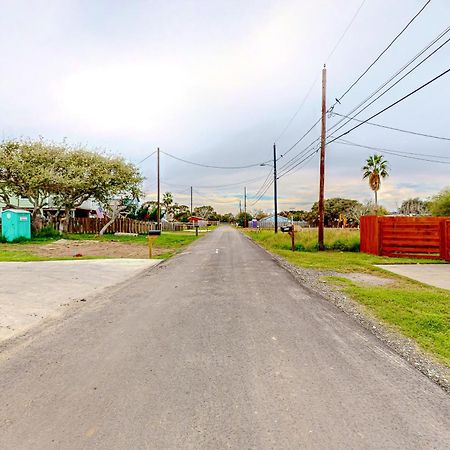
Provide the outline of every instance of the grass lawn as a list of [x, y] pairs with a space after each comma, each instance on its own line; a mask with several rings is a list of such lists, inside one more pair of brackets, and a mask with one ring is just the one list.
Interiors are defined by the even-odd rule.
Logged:
[[[0, 261], [35, 261], [52, 260], [73, 259], [73, 257], [60, 255], [54, 256], [40, 256], [34, 251], [41, 247], [49, 246], [61, 238], [51, 237], [41, 237], [18, 243], [0, 243]], [[147, 236], [141, 235], [137, 236], [127, 235], [117, 235], [110, 234], [99, 236], [92, 234], [65, 234], [60, 237], [70, 241], [94, 241], [100, 241], [97, 246], [101, 247], [104, 242], [111, 251], [110, 256], [83, 256], [78, 259], [87, 259], [123, 256], [114, 254], [114, 243], [118, 243], [117, 248], [122, 244], [130, 245], [134, 245], [142, 247], [142, 252], [146, 256], [146, 250], [148, 243]], [[187, 232], [164, 232], [153, 242], [153, 248], [157, 258], [168, 258], [198, 238], [195, 233]]]
[[[326, 277], [330, 282], [335, 284], [352, 298], [366, 307], [375, 316], [406, 336], [414, 339], [422, 349], [431, 353], [440, 361], [450, 367], [450, 291], [431, 287], [385, 271], [374, 266], [375, 264], [426, 263], [441, 263], [443, 261], [380, 257], [356, 252], [330, 251], [321, 252], [313, 251], [290, 251], [290, 236], [283, 234], [274, 235], [273, 231], [258, 232], [246, 231], [244, 232], [266, 249], [285, 258], [292, 264], [301, 267], [335, 271], [339, 273], [358, 272], [367, 273], [391, 279], [391, 284], [380, 286], [371, 286], [357, 283], [340, 276]], [[354, 231], [342, 230], [325, 230], [325, 238], [329, 246], [338, 239], [342, 242], [355, 240]], [[311, 233], [308, 229], [304, 240], [298, 236], [300, 242], [308, 242]], [[303, 231], [295, 234], [301, 235]]]

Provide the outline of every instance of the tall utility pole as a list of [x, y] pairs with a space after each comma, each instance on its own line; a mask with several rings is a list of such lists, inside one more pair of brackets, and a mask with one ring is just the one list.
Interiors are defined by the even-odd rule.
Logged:
[[247, 228], [247, 210], [246, 199], [247, 195], [246, 192], [246, 187], [244, 187], [244, 228]]
[[160, 202], [160, 150], [158, 146], [157, 151], [157, 229], [160, 230], [161, 228], [161, 220], [160, 213], [161, 215]]
[[326, 66], [324, 65], [322, 72], [322, 110], [321, 133], [321, 142], [320, 165], [320, 175], [319, 198], [319, 206], [318, 204], [319, 212], [318, 237], [318, 242], [319, 250], [323, 251], [325, 247], [324, 246], [324, 195], [325, 173], [325, 156], [326, 134]]
[[277, 214], [278, 216], [277, 199], [277, 164], [276, 145], [274, 142], [273, 147], [273, 159], [274, 181], [274, 230], [276, 234], [278, 231], [278, 219]]
[[190, 211], [192, 217], [193, 214], [193, 188], [191, 185], [190, 190]]
[[239, 214], [243, 213], [242, 212], [242, 203], [240, 199], [239, 201]]

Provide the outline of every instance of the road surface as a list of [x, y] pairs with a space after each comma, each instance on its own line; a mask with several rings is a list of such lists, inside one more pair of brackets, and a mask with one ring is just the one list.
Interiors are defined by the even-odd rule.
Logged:
[[183, 253], [130, 281], [108, 297], [89, 300], [76, 313], [35, 333], [34, 338], [4, 350], [0, 359], [0, 449], [6, 449], [309, 449], [411, 449], [450, 448], [450, 397], [334, 306], [304, 289], [266, 253], [232, 228], [222, 227], [192, 245]]

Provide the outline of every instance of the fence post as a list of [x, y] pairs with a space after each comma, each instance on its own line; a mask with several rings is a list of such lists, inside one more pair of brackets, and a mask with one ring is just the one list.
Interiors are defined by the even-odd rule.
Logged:
[[378, 242], [377, 241], [378, 256], [382, 256], [382, 250], [383, 252], [382, 245], [382, 222], [383, 218], [381, 217], [376, 217], [376, 226], [375, 224], [376, 230], [376, 234]]

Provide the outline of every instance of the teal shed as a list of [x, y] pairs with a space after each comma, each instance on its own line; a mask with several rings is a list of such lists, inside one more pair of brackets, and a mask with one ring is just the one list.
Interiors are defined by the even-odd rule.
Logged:
[[20, 238], [31, 239], [31, 213], [27, 211], [18, 209], [7, 209], [2, 211], [2, 235], [9, 243], [15, 239]]

